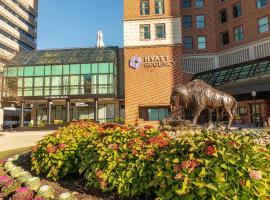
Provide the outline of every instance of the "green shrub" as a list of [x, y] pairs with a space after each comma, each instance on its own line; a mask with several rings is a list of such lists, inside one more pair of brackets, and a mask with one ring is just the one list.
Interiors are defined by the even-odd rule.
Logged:
[[28, 128], [33, 128], [33, 123], [31, 122], [28, 123]]
[[46, 121], [45, 120], [41, 120], [43, 121], [39, 122], [38, 127], [43, 128], [46, 126]]
[[[94, 187], [106, 192], [112, 191], [127, 197], [140, 195], [143, 199], [156, 198], [160, 200], [180, 199], [269, 199], [270, 187], [270, 181], [269, 177], [270, 171], [270, 146], [260, 146], [254, 143], [255, 133], [238, 131], [229, 133], [201, 132], [196, 131], [191, 134], [188, 130], [181, 136], [161, 131], [148, 126], [142, 129], [132, 127], [113, 125], [102, 126], [91, 122], [73, 123], [67, 127], [63, 128], [39, 142], [38, 146], [33, 149], [32, 156], [32, 167], [38, 173], [46, 174], [50, 178], [57, 179], [65, 176], [70, 173], [79, 173], [84, 174], [88, 187]], [[60, 148], [63, 143], [65, 148]]]
[[67, 175], [71, 173], [78, 173], [78, 165], [80, 161], [80, 155], [82, 150], [87, 146], [88, 142], [91, 138], [97, 131], [98, 125], [94, 124], [90, 122], [80, 122], [76, 123], [72, 123], [67, 127], [60, 128], [59, 130], [52, 134], [48, 135], [42, 140], [32, 149], [32, 169], [38, 174], [43, 174], [52, 179], [56, 180]]

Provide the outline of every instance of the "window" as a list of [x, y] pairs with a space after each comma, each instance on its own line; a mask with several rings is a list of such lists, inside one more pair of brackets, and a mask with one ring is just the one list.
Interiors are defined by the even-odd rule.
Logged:
[[193, 47], [193, 40], [191, 36], [185, 36], [184, 39], [184, 48], [187, 49], [192, 49]]
[[155, 25], [156, 29], [156, 39], [162, 39], [166, 38], [165, 24], [157, 24]]
[[141, 0], [140, 7], [140, 14], [143, 15], [149, 15], [149, 0]]
[[183, 16], [183, 28], [186, 29], [191, 29], [192, 27], [192, 16]]
[[183, 0], [182, 3], [182, 8], [191, 8], [191, 0]]
[[198, 36], [197, 40], [198, 44], [198, 49], [206, 49], [206, 37], [204, 36]]
[[236, 18], [242, 16], [241, 5], [241, 3], [239, 2], [233, 5], [233, 17]]
[[230, 44], [229, 43], [229, 32], [227, 31], [225, 31], [221, 33], [221, 44], [222, 46]]
[[164, 14], [164, 0], [155, 0], [155, 14]]
[[169, 116], [170, 114], [170, 109], [165, 107], [161, 108], [154, 108], [156, 107], [150, 108], [145, 108], [141, 107], [140, 109], [139, 107], [139, 118], [144, 120], [147, 121], [157, 121], [162, 120]]
[[266, 16], [264, 17], [259, 19], [258, 22], [259, 29], [259, 33], [264, 33], [269, 31], [269, 20], [268, 16]]
[[204, 0], [196, 0], [195, 3], [196, 8], [202, 8], [204, 5]]
[[143, 40], [147, 40], [151, 39], [150, 29], [150, 25], [148, 24], [144, 25], [141, 25], [140, 28], [140, 39]]
[[269, 0], [256, 0], [256, 6], [257, 8], [261, 8], [267, 5], [268, 1]]
[[227, 22], [227, 9], [224, 9], [219, 12], [220, 16], [220, 23], [224, 23]]
[[239, 26], [235, 28], [234, 29], [234, 37], [235, 41], [240, 41], [244, 39], [243, 26], [241, 26], [243, 25]]
[[198, 15], [200, 16], [196, 16], [196, 26], [198, 29], [202, 29], [205, 28], [205, 20], [204, 15]]

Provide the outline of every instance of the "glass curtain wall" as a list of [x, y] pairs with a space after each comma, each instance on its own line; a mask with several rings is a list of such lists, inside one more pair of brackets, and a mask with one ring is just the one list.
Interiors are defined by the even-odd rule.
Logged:
[[[92, 64], [76, 64], [58, 65], [36, 66], [10, 67], [5, 70], [4, 76], [10, 78], [17, 78], [17, 96], [48, 96], [71, 95], [98, 94], [116, 94], [116, 82], [117, 78], [116, 65], [113, 63], [96, 63]], [[10, 90], [14, 90], [14, 88], [10, 88]]]

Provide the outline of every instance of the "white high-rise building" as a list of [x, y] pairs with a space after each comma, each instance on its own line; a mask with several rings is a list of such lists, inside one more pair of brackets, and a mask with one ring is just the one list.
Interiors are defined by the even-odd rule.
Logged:
[[37, 29], [38, 4], [38, 0], [0, 0], [0, 69], [2, 69], [3, 65], [9, 60], [16, 54], [21, 51], [31, 51], [36, 49]]

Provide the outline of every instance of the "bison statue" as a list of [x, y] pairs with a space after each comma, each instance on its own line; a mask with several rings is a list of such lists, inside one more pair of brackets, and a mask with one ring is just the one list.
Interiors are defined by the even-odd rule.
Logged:
[[193, 111], [194, 115], [193, 124], [197, 124], [198, 118], [204, 109], [215, 110], [217, 111], [217, 115], [218, 121], [225, 111], [228, 115], [229, 119], [228, 128], [231, 126], [236, 108], [237, 108], [237, 103], [235, 99], [230, 95], [223, 92], [215, 89], [203, 81], [197, 79], [188, 83], [175, 86], [172, 91], [171, 98], [172, 113], [177, 112], [179, 106], [183, 106], [186, 109]]

